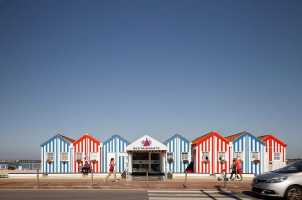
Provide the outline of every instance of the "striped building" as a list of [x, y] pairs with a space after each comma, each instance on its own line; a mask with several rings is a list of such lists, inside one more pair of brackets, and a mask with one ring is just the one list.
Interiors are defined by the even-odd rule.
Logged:
[[255, 136], [248, 132], [243, 132], [236, 134], [226, 137], [232, 144], [232, 150], [231, 150], [233, 158], [240, 158], [242, 162], [242, 167], [243, 173], [251, 174], [255, 174], [257, 175], [262, 173], [266, 171], [265, 158], [266, 160], [265, 151], [265, 144]]
[[103, 142], [101, 153], [102, 161], [102, 172], [106, 174], [109, 170], [109, 163], [111, 158], [115, 158], [115, 165], [116, 163], [115, 169], [117, 173], [120, 173], [127, 169], [128, 161], [128, 156], [126, 152], [126, 146], [130, 143], [119, 135], [114, 135], [111, 137]]
[[226, 172], [230, 172], [230, 163], [231, 157], [229, 141], [222, 136], [217, 132], [212, 131], [204, 135], [197, 138], [192, 141], [192, 157], [194, 160], [194, 164], [195, 172], [200, 173], [211, 174], [222, 173], [222, 170], [226, 170]]
[[70, 147], [71, 147], [74, 140], [68, 137], [58, 134], [41, 144], [41, 171], [44, 173], [68, 173], [72, 172], [71, 165], [71, 154]]
[[182, 154], [186, 154], [190, 163], [191, 159], [191, 143], [187, 139], [182, 136], [178, 134], [175, 134], [175, 135], [166, 140], [164, 143], [167, 146], [168, 150], [167, 155], [171, 154], [173, 157], [174, 162], [170, 164], [168, 163], [166, 163], [166, 171], [169, 172], [179, 173], [183, 173], [187, 165], [188, 164], [184, 164], [182, 160]]
[[268, 171], [271, 171], [282, 167], [286, 165], [286, 149], [287, 145], [282, 141], [276, 137], [272, 135], [265, 135], [258, 137], [258, 138], [263, 141], [266, 145], [265, 149], [267, 158], [267, 163], [266, 163]]
[[72, 153], [73, 151], [73, 172], [77, 173], [80, 172], [82, 166], [87, 162], [91, 164], [92, 168], [95, 173], [99, 173], [101, 170], [101, 157], [100, 153], [101, 149], [101, 144], [99, 140], [88, 134], [84, 134], [82, 137], [77, 140], [73, 142]]

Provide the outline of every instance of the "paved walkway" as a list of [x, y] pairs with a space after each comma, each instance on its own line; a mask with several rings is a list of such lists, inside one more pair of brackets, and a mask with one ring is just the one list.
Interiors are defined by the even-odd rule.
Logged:
[[257, 198], [250, 197], [243, 194], [239, 194], [233, 193], [229, 191], [225, 191], [213, 189], [211, 190], [149, 190], [147, 191], [148, 197], [149, 200], [235, 200], [252, 200]]

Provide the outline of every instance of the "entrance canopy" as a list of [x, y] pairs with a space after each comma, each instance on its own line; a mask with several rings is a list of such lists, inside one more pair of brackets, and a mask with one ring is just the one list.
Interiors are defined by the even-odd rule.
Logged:
[[157, 140], [147, 135], [144, 135], [144, 136], [136, 140], [132, 143], [127, 146], [126, 149], [127, 153], [129, 151], [167, 151], [167, 146], [163, 144]]

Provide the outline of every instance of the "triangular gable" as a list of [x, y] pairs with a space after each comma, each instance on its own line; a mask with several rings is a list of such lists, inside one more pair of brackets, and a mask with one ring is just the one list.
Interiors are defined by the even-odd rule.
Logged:
[[144, 136], [136, 140], [130, 144], [126, 147], [126, 151], [142, 151], [155, 150], [159, 150], [166, 151], [167, 150], [167, 146], [163, 144], [157, 140], [148, 135], [144, 135]]
[[281, 144], [286, 147], [288, 145], [286, 144], [278, 138], [273, 135], [269, 135], [271, 134], [267, 135], [260, 136], [257, 138], [264, 142], [269, 139], [272, 139], [277, 141]]
[[91, 135], [87, 133], [83, 135], [79, 138], [79, 139], [73, 142], [74, 144], [82, 140], [86, 137], [90, 138], [91, 140], [99, 144], [102, 143], [97, 139], [95, 138]]
[[182, 140], [183, 140], [188, 143], [190, 143], [190, 141], [181, 135], [179, 134], [175, 134], [169, 138], [163, 142], [165, 143], [164, 144], [170, 143], [168, 142], [178, 137], [179, 138]]
[[225, 136], [226, 139], [232, 142], [233, 141], [241, 137], [243, 134], [242, 132], [235, 134], [227, 136], [226, 138]]
[[227, 143], [229, 143], [229, 140], [228, 140], [217, 132], [216, 131], [212, 131], [208, 133], [197, 138], [192, 141], [193, 146], [195, 144], [199, 144], [200, 142], [205, 140], [209, 138], [210, 137], [216, 136], [217, 137], [221, 139]]
[[71, 143], [73, 143], [75, 140], [69, 137], [62, 135], [63, 138]]
[[66, 142], [70, 143], [70, 144], [74, 142], [76, 140], [73, 139], [60, 134], [57, 134], [55, 135], [40, 145], [40, 146], [44, 146], [45, 144], [50, 143], [48, 142], [56, 138], [59, 138], [65, 141]]
[[115, 134], [116, 135], [113, 135], [109, 138], [107, 140], [103, 141], [103, 144], [110, 142], [112, 140], [114, 140], [114, 138], [118, 138], [118, 139], [123, 141], [128, 144], [130, 143], [125, 139], [119, 135]]
[[233, 142], [240, 139], [241, 138], [247, 135], [248, 135], [262, 143], [264, 146], [265, 144], [265, 143], [257, 137], [250, 133], [246, 131], [242, 131], [244, 132], [241, 132], [237, 134], [231, 135], [225, 138], [227, 139], [232, 142]]

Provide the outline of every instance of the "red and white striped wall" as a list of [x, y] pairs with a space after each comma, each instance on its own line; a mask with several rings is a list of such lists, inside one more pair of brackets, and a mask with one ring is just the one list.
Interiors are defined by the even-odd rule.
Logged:
[[[272, 135], [265, 135], [263, 136], [257, 137], [262, 140], [266, 145], [265, 149], [268, 160], [267, 167], [268, 171], [271, 171], [282, 167], [286, 165], [286, 149], [287, 145], [282, 141], [278, 138]], [[281, 156], [276, 156], [276, 154], [277, 153]]]
[[[80, 139], [76, 140], [73, 144], [73, 171], [76, 173], [80, 172], [81, 167], [85, 164], [85, 160], [86, 161], [91, 164], [92, 168], [95, 173], [100, 173], [101, 169], [101, 154], [100, 156], [101, 148], [101, 142], [92, 136], [88, 134], [84, 134]], [[97, 154], [97, 158], [95, 162], [91, 162], [91, 157], [92, 153]], [[80, 163], [77, 157], [77, 153], [82, 153], [82, 158]]]
[[[231, 155], [230, 150], [229, 141], [227, 140], [217, 132], [212, 131], [212, 132], [197, 138], [192, 142], [193, 156], [195, 168], [195, 172], [198, 173], [212, 174], [221, 173], [223, 169], [227, 171], [225, 172], [229, 172], [230, 166]], [[219, 155], [221, 152], [224, 156], [225, 163], [221, 163], [219, 159]], [[207, 155], [208, 153], [208, 162], [205, 158], [205, 155]]]

